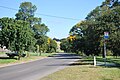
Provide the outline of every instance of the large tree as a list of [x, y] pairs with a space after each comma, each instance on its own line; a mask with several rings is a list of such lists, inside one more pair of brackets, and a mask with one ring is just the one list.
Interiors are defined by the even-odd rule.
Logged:
[[[87, 15], [86, 19], [79, 24], [79, 25], [77, 24], [74, 26], [73, 27], [70, 31], [70, 33], [74, 34], [75, 35], [80, 37], [74, 41], [73, 40], [74, 45], [73, 43], [72, 47], [77, 47], [72, 49], [76, 49], [73, 51], [81, 51], [85, 53], [87, 55], [99, 55], [99, 53], [103, 53], [104, 49], [103, 48], [104, 45], [102, 44], [105, 42], [107, 42], [107, 49], [111, 50], [112, 51], [114, 55], [120, 55], [119, 53], [120, 49], [119, 47], [120, 45], [120, 35], [119, 37], [120, 33], [120, 2], [117, 0], [105, 0], [107, 1], [103, 2], [101, 6], [98, 6]], [[109, 32], [109, 36], [110, 36], [108, 40], [106, 41], [104, 38], [104, 32]], [[82, 32], [82, 37], [81, 35]], [[95, 57], [94, 58], [95, 60]]]
[[40, 25], [41, 21], [41, 18], [35, 17], [35, 13], [37, 9], [37, 7], [30, 2], [22, 2], [20, 5], [18, 12], [19, 13], [15, 13], [17, 14], [15, 15], [17, 20], [23, 20], [29, 22], [30, 26], [31, 30], [34, 24], [38, 24], [39, 23]]
[[23, 2], [22, 4], [21, 2], [18, 13], [16, 13], [16, 19], [19, 20], [29, 20], [29, 19], [34, 17], [34, 14], [37, 9], [37, 7], [30, 2]]
[[5, 46], [12, 51], [17, 51], [19, 55], [19, 60], [21, 55], [21, 54], [23, 50], [27, 50], [31, 49], [29, 47], [34, 45], [35, 43], [34, 35], [33, 31], [29, 28], [29, 24], [26, 22], [21, 20], [17, 20], [10, 18], [1, 18], [0, 21], [0, 26], [2, 26], [2, 30], [0, 31], [1, 35], [0, 33], [1, 45], [4, 46]]
[[[41, 49], [40, 49], [43, 45], [44, 44], [46, 43], [47, 45], [47, 43], [45, 39], [46, 35], [49, 30], [47, 26], [45, 24], [41, 22], [41, 18], [35, 17], [35, 13], [37, 9], [37, 7], [30, 2], [23, 2], [22, 4], [21, 2], [18, 13], [16, 13], [16, 19], [19, 20], [23, 20], [29, 23], [29, 25], [31, 29], [35, 34], [35, 36], [34, 36], [37, 42], [36, 44], [37, 48], [37, 51], [41, 52]], [[38, 47], [39, 45], [39, 49]]]

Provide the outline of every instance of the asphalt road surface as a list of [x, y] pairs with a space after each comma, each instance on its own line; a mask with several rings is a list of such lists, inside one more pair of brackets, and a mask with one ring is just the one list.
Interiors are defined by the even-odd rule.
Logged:
[[15, 66], [10, 66], [2, 68], [0, 68], [0, 80], [41, 80], [39, 79], [45, 76], [47, 76], [47, 75], [62, 69], [68, 66], [69, 66], [70, 63], [75, 61], [79, 59], [80, 57], [74, 54], [60, 53], [58, 54], [53, 57], [49, 57], [44, 59], [31, 62], [22, 64], [14, 65]]

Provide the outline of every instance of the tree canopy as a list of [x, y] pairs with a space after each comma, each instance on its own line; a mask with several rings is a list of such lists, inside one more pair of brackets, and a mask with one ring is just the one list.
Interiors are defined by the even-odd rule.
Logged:
[[29, 24], [26, 22], [21, 20], [17, 20], [10, 18], [1, 18], [0, 21], [1, 27], [2, 25], [2, 30], [0, 32], [1, 33], [0, 36], [0, 41], [2, 46], [6, 46], [6, 48], [12, 51], [16, 51], [19, 52], [24, 50], [28, 50], [29, 47], [35, 44], [34, 34], [32, 30], [29, 28]]
[[[104, 2], [99, 6], [98, 6], [88, 14], [84, 21], [82, 21], [78, 23], [74, 26], [72, 28], [70, 31], [70, 36], [72, 35], [76, 36], [76, 39], [70, 42], [71, 43], [67, 44], [72, 46], [72, 51], [76, 52], [77, 50], [77, 54], [79, 52], [85, 53], [87, 55], [98, 55], [103, 53], [104, 34], [104, 32], [109, 32], [109, 39], [107, 41], [107, 49], [111, 50], [115, 55], [120, 55], [119, 53], [120, 47], [119, 48], [120, 44], [120, 35], [119, 37], [120, 33], [120, 4], [118, 0], [107, 0]], [[62, 45], [64, 42], [61, 44]]]
[[[2, 27], [2, 29], [0, 31], [0, 43], [1, 47], [6, 46], [6, 48], [12, 51], [17, 51], [18, 53], [22, 53], [22, 51], [37, 51], [42, 52], [40, 51], [46, 52], [50, 52], [48, 51], [52, 52], [51, 49], [53, 48], [54, 50], [53, 52], [57, 50], [56, 49], [56, 42], [54, 42], [51, 38], [49, 46], [47, 42], [48, 41], [48, 37], [46, 35], [49, 30], [48, 26], [46, 24], [42, 23], [41, 18], [37, 17], [35, 17], [35, 13], [37, 9], [37, 7], [30, 2], [22, 2], [20, 5], [18, 12], [15, 14], [16, 18], [14, 19], [15, 18], [10, 18], [6, 17], [0, 18], [0, 27]], [[39, 49], [36, 47], [39, 46]], [[47, 49], [49, 48], [50, 50]]]

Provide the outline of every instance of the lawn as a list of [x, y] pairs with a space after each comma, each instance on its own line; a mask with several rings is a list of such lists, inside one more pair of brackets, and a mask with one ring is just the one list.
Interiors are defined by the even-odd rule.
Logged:
[[[75, 62], [68, 67], [62, 70], [49, 75], [39, 80], [120, 80], [120, 65], [119, 67], [120, 63], [120, 58], [108, 57], [107, 58], [107, 62], [111, 62], [116, 64], [118, 66], [114, 67], [109, 67], [111, 66], [107, 67], [101, 66], [93, 67], [93, 58], [89, 57], [81, 59], [79, 61]], [[97, 57], [97, 61], [99, 61], [103, 62], [103, 59], [101, 57]]]
[[5, 54], [5, 52], [0, 52], [0, 55]]
[[[106, 62], [113, 63], [114, 63], [120, 66], [120, 57], [119, 55], [116, 59], [114, 56], [107, 56], [106, 58]], [[100, 62], [104, 62], [104, 60], [101, 56], [97, 56], [97, 59], [96, 60]], [[85, 60], [93, 61], [93, 58], [92, 57], [89, 57], [85, 58]]]
[[[28, 57], [21, 58], [21, 60], [17, 60], [17, 57], [13, 58], [5, 57], [0, 57], [0, 66], [4, 66], [10, 64], [18, 63], [22, 63], [31, 61], [39, 59], [42, 59], [46, 57], [51, 56], [54, 54], [52, 53], [42, 53], [41, 56], [38, 56], [37, 53], [31, 53], [30, 51], [30, 56]], [[2, 52], [1, 54], [3, 54]]]
[[90, 66], [71, 66], [62, 70], [49, 75], [39, 80], [120, 80], [120, 69], [118, 68], [111, 68], [99, 67], [95, 67], [88, 65]]

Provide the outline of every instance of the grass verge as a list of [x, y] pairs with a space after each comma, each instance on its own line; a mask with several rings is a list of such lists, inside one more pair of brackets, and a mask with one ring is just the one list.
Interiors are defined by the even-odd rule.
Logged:
[[0, 56], [2, 54], [5, 54], [5, 52], [0, 52]]
[[[113, 56], [107, 56], [106, 58], [106, 62], [113, 63], [119, 66], [120, 66], [120, 57], [116, 58]], [[101, 56], [97, 56], [96, 60], [100, 62], [104, 62], [104, 60]], [[84, 59], [84, 60], [89, 61], [93, 61], [93, 58], [91, 57], [87, 57], [85, 58]]]
[[29, 57], [25, 57], [23, 58], [22, 56], [20, 60], [17, 60], [17, 57], [13, 58], [5, 57], [0, 57], [0, 66], [5, 66], [10, 64], [23, 63], [35, 60], [42, 59], [46, 57], [51, 56], [54, 54], [52, 53], [43, 53], [39, 56], [38, 57], [37, 53], [30, 53], [30, 56]]
[[100, 67], [86, 66], [71, 66], [73, 67], [69, 67], [62, 70], [49, 75], [48, 76], [41, 79], [39, 80], [120, 80], [120, 69], [116, 68], [108, 68]]
[[[116, 66], [118, 67], [107, 67], [101, 66], [93, 67], [93, 58], [91, 57], [86, 57], [88, 58], [80, 59], [80, 60], [75, 62], [72, 64], [71, 65], [71, 66], [64, 69], [60, 71], [58, 71], [45, 77], [39, 80], [120, 80], [120, 67]], [[120, 58], [108, 57], [107, 58], [107, 62], [111, 62], [119, 65], [120, 63]], [[103, 62], [104, 61], [101, 57], [97, 57], [97, 61]]]

